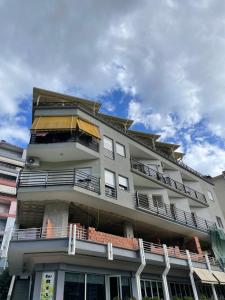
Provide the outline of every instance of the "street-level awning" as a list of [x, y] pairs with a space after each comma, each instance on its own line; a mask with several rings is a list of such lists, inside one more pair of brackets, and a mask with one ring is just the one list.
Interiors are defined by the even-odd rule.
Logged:
[[225, 272], [218, 271], [214, 271], [212, 272], [213, 274], [219, 282], [219, 283], [224, 285], [225, 283]]
[[78, 125], [79, 130], [83, 131], [98, 139], [100, 139], [100, 135], [99, 128], [95, 125], [89, 122], [82, 119], [78, 118], [77, 123], [77, 127]]
[[77, 124], [77, 117], [75, 116], [43, 116], [39, 117], [35, 117], [34, 121], [32, 125], [32, 130], [62, 130], [75, 129]]
[[62, 130], [70, 130], [78, 128], [80, 130], [100, 140], [100, 136], [99, 127], [93, 124], [86, 120], [81, 119], [77, 116], [41, 116], [39, 117], [35, 117], [31, 130], [39, 131]]
[[194, 268], [194, 273], [198, 276], [202, 283], [211, 284], [216, 284], [220, 283], [218, 281], [209, 270], [197, 268]]

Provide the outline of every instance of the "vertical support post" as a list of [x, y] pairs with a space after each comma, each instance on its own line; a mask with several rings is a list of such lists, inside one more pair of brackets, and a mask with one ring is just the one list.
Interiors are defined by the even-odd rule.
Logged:
[[70, 224], [69, 231], [69, 236], [68, 251], [68, 255], [75, 255], [76, 249], [76, 224]]
[[112, 243], [108, 243], [107, 246], [107, 254], [108, 260], [111, 260], [112, 262], [113, 258], [113, 250]]
[[[213, 292], [213, 296], [214, 300], [218, 300], [218, 297], [216, 292], [215, 285], [213, 284], [211, 284], [212, 292]], [[208, 256], [206, 253], [205, 256], [206, 262], [209, 272], [212, 273], [212, 271]]]
[[167, 276], [169, 272], [170, 268], [170, 264], [169, 259], [167, 246], [164, 243], [163, 245], [163, 249], [165, 261], [165, 268], [162, 275], [163, 285], [164, 299], [166, 300], [170, 300], [169, 290], [168, 287]]
[[142, 299], [141, 288], [140, 276], [146, 264], [145, 254], [144, 250], [143, 241], [142, 239], [139, 239], [139, 251], [141, 262], [141, 263], [138, 268], [135, 274], [135, 278], [137, 289], [136, 294], [137, 292], [137, 295], [133, 295], [138, 299], [136, 300], [140, 300]]
[[194, 296], [194, 300], [199, 300], [199, 299], [195, 283], [193, 273], [193, 268], [191, 258], [189, 251], [190, 250], [186, 250], [186, 253], [188, 261], [189, 268], [190, 272], [189, 275], [191, 283], [192, 289]]

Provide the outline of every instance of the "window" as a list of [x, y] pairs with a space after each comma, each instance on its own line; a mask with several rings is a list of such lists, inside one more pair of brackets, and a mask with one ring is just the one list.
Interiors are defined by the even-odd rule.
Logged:
[[103, 138], [104, 152], [104, 156], [105, 156], [111, 159], [114, 159], [113, 141], [113, 140], [105, 136]]
[[105, 279], [104, 275], [92, 275], [88, 274], [87, 277], [87, 283], [86, 294], [87, 292], [86, 299], [89, 300], [94, 300], [98, 299], [105, 300]]
[[152, 195], [152, 198], [154, 207], [156, 207], [163, 208], [164, 206], [164, 204], [163, 199], [161, 195]]
[[71, 300], [73, 299], [82, 300], [84, 299], [85, 285], [85, 278], [84, 274], [74, 273], [66, 273], [65, 275], [64, 294], [64, 300]]
[[127, 192], [128, 188], [128, 178], [124, 177], [120, 175], [118, 177], [119, 184], [119, 188], [122, 190], [126, 190]]
[[213, 195], [211, 191], [207, 191], [208, 196], [209, 200], [214, 201]]
[[105, 192], [106, 196], [116, 198], [116, 194], [115, 181], [115, 173], [108, 170], [105, 170]]
[[224, 228], [222, 221], [220, 217], [216, 216], [217, 223], [220, 228]]
[[120, 155], [121, 156], [125, 157], [126, 156], [125, 151], [125, 146], [119, 143], [116, 143], [116, 153]]

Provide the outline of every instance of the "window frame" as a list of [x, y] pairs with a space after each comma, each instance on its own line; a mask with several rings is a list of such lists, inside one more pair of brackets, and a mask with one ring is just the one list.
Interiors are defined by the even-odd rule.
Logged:
[[[116, 154], [117, 154], [122, 157], [126, 158], [126, 149], [125, 145], [121, 144], [120, 142], [116, 142], [115, 146], [116, 148]], [[124, 151], [124, 155], [120, 154], [117, 149], [118, 149], [117, 146], [122, 147], [122, 148]]]
[[[115, 159], [114, 143], [114, 140], [109, 137], [105, 135], [103, 135], [103, 142], [104, 156], [113, 160]], [[104, 142], [106, 140], [107, 140], [111, 142], [112, 148], [113, 149], [110, 149], [106, 148]]]
[[[152, 194], [151, 196], [153, 204], [153, 206], [158, 208], [162, 209], [166, 206], [163, 205], [165, 204], [164, 201], [163, 195], [159, 194]], [[161, 202], [159, 206], [159, 202], [158, 200], [153, 198], [153, 197], [157, 197], [160, 198]], [[157, 202], [157, 205], [154, 204]]]
[[[116, 188], [116, 173], [115, 172], [108, 169], [104, 169], [104, 176], [105, 186], [109, 186], [109, 187], [117, 189]], [[106, 172], [108, 172], [112, 174], [113, 174], [114, 178], [114, 186], [106, 182], [106, 175], [105, 177]]]
[[[124, 176], [119, 174], [118, 177], [118, 183], [119, 189], [125, 191], [129, 191], [129, 181], [128, 177]], [[127, 187], [123, 185], [120, 184], [120, 178], [125, 179], [126, 179], [127, 183]], [[124, 187], [126, 188], [123, 188]]]
[[207, 193], [208, 199], [211, 201], [215, 201], [214, 196], [212, 192], [208, 190]]

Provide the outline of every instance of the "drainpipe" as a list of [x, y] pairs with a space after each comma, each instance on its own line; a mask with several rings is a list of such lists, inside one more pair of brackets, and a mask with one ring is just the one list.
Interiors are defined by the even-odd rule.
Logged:
[[[216, 292], [215, 285], [213, 284], [211, 284], [211, 286], [213, 294], [214, 300], [218, 300], [218, 297]], [[206, 253], [205, 255], [206, 263], [209, 271], [212, 275], [212, 271], [208, 256]]]
[[193, 274], [194, 270], [193, 272], [193, 267], [190, 254], [189, 250], [186, 250], [187, 260], [188, 258], [188, 263], [190, 271], [189, 275], [191, 283], [192, 289], [194, 296], [194, 300], [199, 300], [199, 299], [195, 283]]
[[164, 243], [163, 245], [163, 250], [164, 254], [165, 262], [166, 267], [165, 268], [162, 275], [163, 285], [164, 299], [166, 300], [170, 300], [169, 290], [168, 287], [167, 276], [169, 272], [170, 268], [170, 264], [169, 259], [167, 247]]
[[135, 274], [135, 277], [137, 289], [137, 300], [141, 300], [142, 298], [141, 289], [140, 276], [146, 264], [145, 254], [143, 244], [143, 240], [141, 239], [139, 239], [139, 250], [141, 261], [141, 263], [138, 268]]

